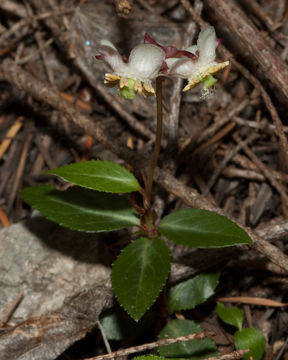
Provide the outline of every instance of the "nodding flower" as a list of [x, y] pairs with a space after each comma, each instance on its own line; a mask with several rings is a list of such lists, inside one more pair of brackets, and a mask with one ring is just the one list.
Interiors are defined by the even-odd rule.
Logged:
[[145, 97], [155, 95], [155, 91], [152, 85], [152, 80], [159, 76], [162, 67], [167, 65], [164, 63], [165, 57], [165, 52], [160, 48], [152, 44], [142, 44], [133, 48], [130, 54], [128, 61], [124, 61], [115, 46], [109, 40], [102, 40], [98, 49], [98, 53], [95, 57], [99, 60], [103, 60], [110, 65], [113, 73], [106, 73], [104, 83], [109, 87], [113, 87], [118, 86], [120, 91], [121, 96], [127, 99], [134, 99], [136, 94], [139, 93]]
[[185, 51], [195, 56], [195, 58], [185, 56], [180, 58], [177, 55], [166, 59], [165, 61], [168, 67], [168, 75], [179, 77], [188, 80], [188, 84], [184, 87], [183, 92], [187, 91], [195, 87], [200, 83], [203, 83], [204, 90], [203, 95], [209, 94], [209, 88], [216, 83], [216, 79], [211, 75], [223, 69], [229, 65], [229, 61], [219, 63], [215, 61], [216, 55], [216, 48], [218, 44], [214, 27], [210, 26], [200, 32], [197, 42], [197, 45], [190, 46]]

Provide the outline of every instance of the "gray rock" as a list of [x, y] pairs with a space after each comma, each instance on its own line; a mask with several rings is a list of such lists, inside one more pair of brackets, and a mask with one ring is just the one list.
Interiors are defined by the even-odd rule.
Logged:
[[109, 256], [104, 242], [99, 235], [82, 233], [62, 228], [39, 216], [29, 220], [0, 230], [0, 319], [23, 288], [24, 292], [23, 300], [13, 314], [12, 322], [26, 319], [32, 316], [39, 316], [55, 310], [61, 307], [65, 300], [82, 288], [99, 282], [109, 284]]

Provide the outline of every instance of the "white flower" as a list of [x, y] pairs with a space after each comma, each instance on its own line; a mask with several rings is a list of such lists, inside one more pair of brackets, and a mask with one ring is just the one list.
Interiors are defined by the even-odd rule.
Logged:
[[185, 50], [197, 56], [196, 60], [189, 58], [181, 57], [183, 58], [169, 58], [165, 60], [168, 66], [168, 75], [180, 77], [188, 80], [188, 84], [184, 87], [183, 91], [187, 91], [195, 87], [201, 82], [204, 84], [204, 91], [208, 91], [208, 88], [212, 86], [217, 80], [212, 75], [229, 65], [229, 61], [219, 63], [215, 61], [216, 55], [216, 48], [218, 43], [216, 37], [214, 27], [210, 26], [200, 32], [196, 45], [189, 47]]
[[165, 52], [160, 48], [154, 45], [148, 44], [142, 44], [134, 47], [130, 54], [129, 58], [127, 62], [123, 60], [115, 46], [109, 40], [102, 40], [98, 49], [98, 55], [96, 55], [96, 59], [103, 60], [108, 63], [113, 71], [113, 73], [106, 73], [104, 82], [107, 86], [112, 87], [119, 85], [120, 94], [127, 99], [133, 99], [137, 92], [141, 94], [145, 97], [149, 95], [156, 95], [151, 83], [157, 76], [158, 76], [165, 58]]

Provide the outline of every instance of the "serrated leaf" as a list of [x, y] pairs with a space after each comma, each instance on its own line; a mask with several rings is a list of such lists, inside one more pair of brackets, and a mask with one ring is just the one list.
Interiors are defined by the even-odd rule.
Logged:
[[106, 313], [101, 317], [101, 324], [103, 328], [105, 334], [108, 340], [117, 340], [117, 341], [125, 339], [134, 339], [138, 337], [151, 329], [154, 323], [155, 317], [155, 313], [151, 310], [147, 311], [144, 315], [139, 321], [140, 322], [135, 322], [122, 308], [117, 307]]
[[[172, 358], [182, 358], [197, 359], [209, 357], [218, 355], [218, 351], [212, 339], [206, 338], [205, 339], [197, 340], [186, 341], [165, 346], [158, 347], [158, 351], [161, 356]], [[177, 337], [190, 334], [197, 333], [202, 331], [201, 327], [193, 321], [189, 320], [183, 320], [177, 319], [169, 322], [161, 331], [158, 337], [160, 339], [164, 339]]]
[[169, 289], [168, 296], [169, 309], [170, 313], [177, 311], [192, 309], [198, 305], [206, 301], [209, 297], [213, 295], [215, 289], [218, 284], [220, 273], [218, 272], [212, 272], [210, 273], [200, 274], [191, 279], [182, 282], [173, 286]]
[[246, 328], [241, 331], [237, 331], [234, 335], [236, 348], [239, 349], [250, 349], [249, 353], [245, 354], [243, 357], [244, 360], [248, 360], [252, 358], [254, 359], [252, 360], [260, 360], [264, 354], [265, 350], [266, 341], [264, 336], [258, 329], [254, 328]]
[[97, 160], [89, 160], [91, 161], [80, 162], [71, 164], [55, 169], [48, 170], [46, 173], [56, 175], [73, 184], [90, 189], [104, 192], [121, 193], [125, 193], [140, 190], [140, 186], [134, 175], [125, 168], [113, 162]]
[[114, 263], [111, 276], [113, 289], [118, 300], [121, 305], [129, 314], [134, 320], [138, 321], [149, 307], [153, 304], [164, 285], [170, 269], [170, 251], [163, 240], [156, 238], [150, 239], [142, 237], [134, 241], [124, 249]]
[[140, 222], [136, 214], [134, 209], [126, 198], [115, 194], [107, 194], [93, 191], [77, 187], [70, 188], [66, 191], [59, 191], [49, 184], [45, 186], [40, 186], [27, 188], [21, 191], [21, 195], [25, 202], [40, 211], [43, 216], [61, 225], [71, 229], [89, 232], [94, 232], [111, 231], [136, 225], [140, 225]]
[[199, 209], [182, 209], [182, 210], [174, 212], [163, 218], [159, 226], [159, 231], [170, 240], [178, 244], [199, 248], [212, 248], [232, 246], [238, 244], [251, 244], [252, 242], [247, 233], [237, 225], [225, 217], [210, 211]]
[[242, 330], [243, 318], [243, 312], [240, 308], [236, 307], [230, 307], [232, 308], [225, 307], [225, 305], [221, 303], [217, 302], [217, 314], [222, 321], [229, 325], [231, 325], [237, 328], [241, 331]]

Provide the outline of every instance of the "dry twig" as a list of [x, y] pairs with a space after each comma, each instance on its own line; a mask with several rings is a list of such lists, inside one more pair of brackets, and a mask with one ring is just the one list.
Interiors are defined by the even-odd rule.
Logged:
[[23, 117], [19, 117], [14, 123], [9, 130], [6, 135], [4, 140], [1, 142], [0, 147], [0, 161], [11, 143], [12, 140], [16, 134], [17, 134], [21, 127], [22, 127], [24, 118]]
[[8, 218], [6, 214], [2, 208], [0, 206], [0, 222], [3, 227], [6, 227], [11, 225], [11, 223]]
[[240, 350], [234, 351], [230, 353], [221, 355], [216, 357], [210, 357], [206, 359], [208, 360], [237, 360], [243, 358], [243, 356], [250, 350], [246, 349], [242, 349]]
[[15, 310], [21, 301], [24, 295], [24, 290], [21, 290], [15, 299], [9, 306], [7, 309], [6, 313], [4, 315], [0, 320], [0, 328], [8, 321], [12, 314]]
[[157, 347], [170, 345], [175, 343], [197, 339], [198, 340], [205, 338], [205, 334], [203, 332], [201, 333], [191, 334], [174, 338], [170, 338], [164, 339], [149, 343], [143, 344], [144, 345], [135, 346], [121, 350], [116, 351], [109, 354], [102, 355], [86, 359], [87, 360], [106, 360], [111, 359], [116, 357], [125, 356], [135, 353], [141, 352], [153, 349]]
[[225, 297], [217, 298], [217, 302], [218, 301], [229, 303], [238, 303], [254, 305], [262, 306], [281, 307], [287, 307], [288, 303], [284, 303], [269, 299], [256, 297], [246, 297], [242, 296], [244, 297]]
[[7, 205], [8, 209], [12, 209], [11, 208], [15, 199], [20, 186], [21, 186], [22, 179], [25, 166], [30, 145], [32, 140], [33, 134], [29, 133], [25, 139], [25, 140], [22, 152], [20, 158], [16, 174], [8, 203]]

